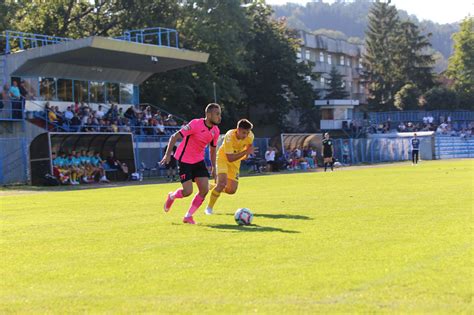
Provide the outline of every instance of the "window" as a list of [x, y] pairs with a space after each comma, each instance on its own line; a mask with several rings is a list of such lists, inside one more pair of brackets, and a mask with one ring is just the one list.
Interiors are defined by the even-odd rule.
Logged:
[[351, 65], [351, 58], [346, 58], [346, 65], [350, 67]]
[[346, 87], [346, 81], [342, 80], [341, 83], [341, 87], [344, 88]]
[[321, 52], [319, 54], [319, 61], [322, 63], [324, 63], [324, 54], [325, 53]]
[[323, 85], [325, 85], [325, 78], [324, 77], [320, 77], [320, 83]]
[[330, 64], [331, 66], [332, 62], [332, 57], [329, 53], [328, 56], [328, 64]]
[[359, 68], [362, 69], [363, 67], [363, 59], [361, 58], [359, 58]]
[[302, 55], [301, 52], [301, 48], [299, 48], [301, 47], [297, 48], [297, 52], [296, 53], [297, 59], [301, 59]]
[[104, 103], [105, 101], [105, 86], [104, 82], [95, 82], [91, 81], [90, 84], [90, 102], [93, 103]]
[[120, 87], [118, 83], [107, 83], [107, 100], [112, 103], [117, 103], [119, 102], [120, 92]]
[[334, 118], [334, 110], [332, 109], [322, 109], [321, 112], [321, 119], [324, 120], [333, 120]]
[[59, 101], [71, 101], [73, 100], [72, 93], [72, 80], [64, 79], [58, 79], [57, 82], [57, 86], [58, 90], [57, 92]]
[[340, 56], [340, 65], [344, 66], [345, 64], [345, 60], [344, 56]]
[[364, 88], [363, 84], [360, 84], [359, 87], [359, 93], [364, 93]]
[[40, 78], [40, 97], [44, 100], [52, 100], [56, 99], [56, 83], [54, 78]]
[[86, 81], [78, 81], [74, 80], [74, 101], [77, 102], [89, 102], [88, 93], [88, 82]]
[[307, 48], [305, 51], [305, 58], [306, 60], [310, 60], [310, 52]]
[[120, 103], [123, 104], [133, 104], [133, 84], [122, 84], [121, 82], [120, 87]]

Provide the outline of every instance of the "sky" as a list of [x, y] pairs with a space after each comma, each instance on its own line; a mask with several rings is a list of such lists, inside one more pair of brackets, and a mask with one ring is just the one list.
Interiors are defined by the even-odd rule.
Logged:
[[[417, 16], [419, 20], [427, 19], [441, 24], [448, 23], [458, 22], [470, 14], [472, 17], [474, 14], [474, 0], [452, 0], [448, 1], [444, 0], [392, 0], [391, 3], [395, 5], [399, 9], [406, 10], [409, 14], [413, 14]], [[281, 5], [289, 2], [302, 4], [303, 5], [312, 1], [306, 0], [267, 0], [266, 3], [271, 5], [274, 4]], [[331, 3], [335, 0], [322, 0], [325, 2]]]

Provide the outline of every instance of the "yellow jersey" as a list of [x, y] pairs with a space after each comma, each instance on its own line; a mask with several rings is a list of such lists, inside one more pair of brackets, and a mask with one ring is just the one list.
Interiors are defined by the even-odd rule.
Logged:
[[234, 164], [239, 166], [241, 161], [241, 160], [245, 159], [246, 155], [240, 159], [233, 162], [228, 162], [226, 154], [232, 154], [239, 153], [245, 150], [248, 145], [252, 145], [254, 139], [254, 135], [252, 131], [250, 131], [248, 136], [244, 139], [241, 140], [237, 139], [237, 129], [231, 129], [226, 133], [222, 144], [218, 151], [217, 156], [219, 160], [224, 160], [228, 163]]

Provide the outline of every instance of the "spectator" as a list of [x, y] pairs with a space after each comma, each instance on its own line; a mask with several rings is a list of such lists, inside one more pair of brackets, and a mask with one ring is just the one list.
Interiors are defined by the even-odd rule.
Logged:
[[275, 150], [271, 147], [269, 147], [265, 154], [265, 159], [267, 163], [267, 169], [269, 172], [273, 171], [274, 166], [275, 162]]
[[95, 117], [99, 120], [103, 119], [103, 118], [105, 114], [102, 108], [102, 105], [100, 105], [99, 104], [98, 109], [95, 113]]
[[10, 87], [9, 91], [9, 95], [10, 99], [14, 101], [19, 100], [21, 99], [21, 95], [20, 90], [18, 86], [18, 82], [17, 81], [13, 81], [13, 85]]
[[25, 86], [25, 81], [21, 79], [19, 88], [21, 97], [23, 100], [30, 99], [29, 93]]
[[0, 98], [0, 111], [9, 105], [9, 92], [8, 94], [9, 88], [7, 84], [5, 84], [2, 89], [1, 95]]
[[177, 122], [176, 122], [171, 114], [170, 113], [165, 121], [165, 125], [170, 126], [177, 126]]
[[20, 90], [18, 87], [18, 83], [17, 81], [13, 81], [13, 85], [10, 87], [9, 92], [12, 110], [12, 118], [16, 119], [20, 119], [23, 118], [23, 112], [22, 107], [23, 109], [21, 97]]
[[348, 140], [344, 140], [342, 147], [342, 156], [343, 164], [349, 165], [349, 144]]
[[66, 121], [70, 122], [74, 116], [74, 113], [72, 111], [70, 106], [68, 106], [64, 114], [64, 117]]
[[114, 155], [113, 151], [110, 151], [109, 155], [106, 161], [106, 164], [109, 169], [115, 170], [119, 170], [124, 174], [125, 178], [128, 178], [128, 166], [124, 163], [122, 163], [114, 157]]

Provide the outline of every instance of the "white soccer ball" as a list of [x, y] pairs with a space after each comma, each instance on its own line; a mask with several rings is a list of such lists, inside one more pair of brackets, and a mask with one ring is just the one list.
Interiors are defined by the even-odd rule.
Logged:
[[236, 212], [234, 216], [235, 220], [238, 225], [250, 225], [252, 222], [253, 218], [253, 214], [249, 209], [245, 208], [239, 208]]

